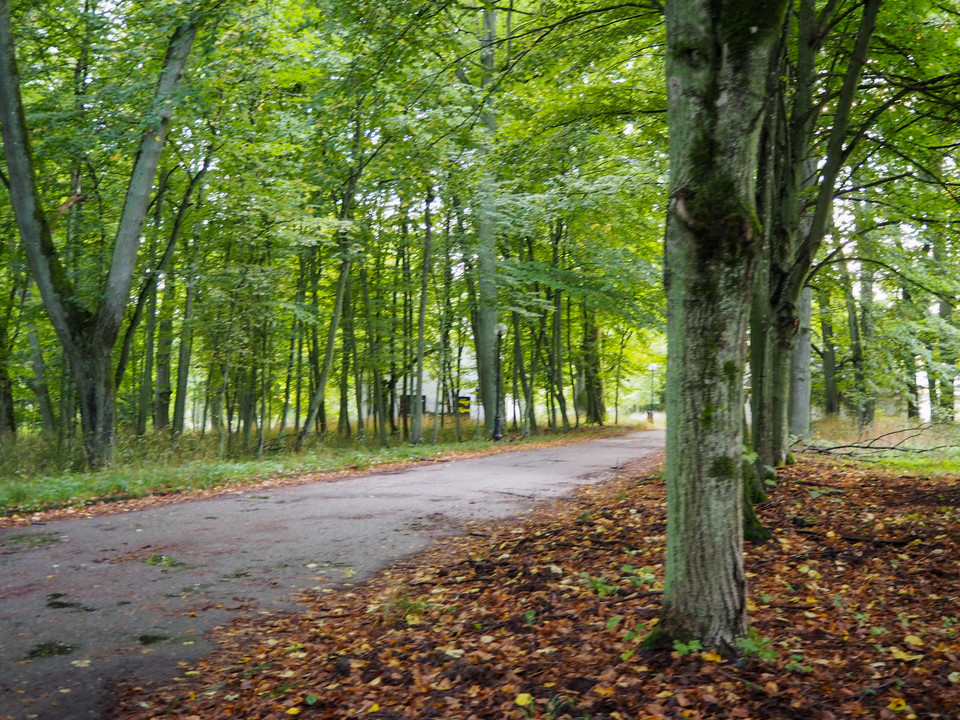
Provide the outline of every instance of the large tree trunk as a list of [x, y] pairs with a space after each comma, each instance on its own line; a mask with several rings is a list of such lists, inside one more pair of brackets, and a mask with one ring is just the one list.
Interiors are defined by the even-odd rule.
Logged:
[[667, 4], [667, 76], [670, 128], [670, 202], [667, 220], [665, 264], [668, 308], [667, 435], [667, 547], [662, 619], [656, 642], [697, 639], [706, 647], [733, 654], [737, 639], [747, 631], [746, 590], [742, 547], [744, 369], [752, 277], [761, 230], [756, 213], [754, 180], [758, 164], [758, 137], [770, 51], [781, 28], [786, 0], [752, 5], [748, 14], [741, 5], [693, 0], [678, 0]]
[[114, 380], [110, 358], [127, 308], [142, 228], [165, 138], [170, 125], [174, 105], [171, 99], [178, 86], [198, 29], [195, 20], [189, 20], [175, 30], [171, 37], [156, 91], [151, 123], [141, 136], [113, 246], [112, 258], [99, 302], [93, 310], [81, 306], [70, 278], [58, 255], [40, 199], [22, 103], [13, 34], [11, 26], [9, 0], [0, 0], [0, 125], [10, 181], [11, 201], [29, 264], [47, 312], [71, 366], [79, 395], [86, 455], [89, 465], [99, 467], [111, 461], [115, 439]]

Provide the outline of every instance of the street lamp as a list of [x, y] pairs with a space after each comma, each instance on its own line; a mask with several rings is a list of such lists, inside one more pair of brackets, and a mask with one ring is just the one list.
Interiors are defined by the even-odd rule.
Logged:
[[492, 439], [496, 442], [502, 439], [501, 396], [502, 381], [501, 368], [501, 358], [502, 340], [507, 330], [506, 324], [501, 323], [497, 323], [495, 330], [497, 338], [496, 353], [496, 395], [494, 425]]
[[659, 364], [651, 363], [648, 367], [650, 374], [650, 400], [647, 413], [647, 421], [653, 425], [654, 419], [655, 395], [655, 374]]

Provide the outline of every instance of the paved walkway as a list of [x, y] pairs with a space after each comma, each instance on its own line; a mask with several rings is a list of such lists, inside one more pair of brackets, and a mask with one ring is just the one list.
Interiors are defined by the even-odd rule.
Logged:
[[0, 719], [76, 720], [98, 718], [112, 681], [134, 678], [161, 680], [176, 674], [177, 662], [193, 660], [210, 652], [206, 631], [241, 614], [294, 609], [297, 590], [321, 586], [334, 587], [359, 579], [431, 543], [459, 522], [514, 515], [538, 500], [564, 495], [575, 485], [603, 480], [616, 467], [663, 449], [663, 431], [649, 431], [571, 444], [446, 462], [438, 462], [340, 480], [240, 492], [231, 495], [85, 519], [55, 521], [39, 527], [0, 529]]

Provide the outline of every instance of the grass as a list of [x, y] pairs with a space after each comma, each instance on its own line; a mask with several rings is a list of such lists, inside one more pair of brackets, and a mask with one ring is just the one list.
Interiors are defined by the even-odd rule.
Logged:
[[815, 423], [812, 447], [833, 449], [832, 454], [870, 463], [898, 473], [908, 472], [921, 475], [960, 474], [960, 426], [953, 423], [921, 423], [917, 420], [897, 417], [880, 417], [864, 429], [859, 429], [855, 421], [847, 418], [830, 417]]
[[[437, 444], [412, 445], [397, 438], [391, 438], [392, 447], [380, 448], [374, 437], [361, 441], [331, 437], [315, 441], [302, 452], [297, 453], [284, 447], [260, 458], [248, 457], [216, 458], [216, 437], [187, 436], [174, 443], [164, 434], [120, 438], [115, 461], [109, 468], [93, 472], [77, 470], [72, 451], [58, 455], [51, 441], [35, 436], [21, 437], [13, 447], [5, 447], [0, 462], [0, 515], [24, 514], [71, 506], [84, 506], [102, 502], [250, 484], [268, 479], [373, 467], [388, 464], [492, 450], [490, 441], [476, 438], [457, 442], [450, 432]], [[581, 428], [565, 433], [506, 438], [501, 445], [518, 445], [620, 432], [628, 428], [623, 427]]]

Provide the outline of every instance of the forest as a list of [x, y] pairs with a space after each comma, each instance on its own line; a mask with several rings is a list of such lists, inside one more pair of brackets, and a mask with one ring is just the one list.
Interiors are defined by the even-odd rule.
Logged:
[[[664, 75], [665, 23], [661, 3], [519, 2], [478, 6], [455, 2], [85, 2], [11, 2], [3, 31], [3, 253], [0, 325], [0, 428], [6, 453], [20, 439], [43, 442], [64, 463], [108, 464], [121, 437], [210, 433], [221, 454], [260, 454], [320, 437], [366, 435], [381, 442], [435, 440], [441, 424], [460, 426], [459, 397], [499, 412], [517, 434], [596, 423], [662, 404], [665, 324], [662, 245], [668, 198], [668, 103]], [[810, 402], [825, 415], [845, 413], [866, 427], [877, 414], [953, 419], [958, 337], [952, 314], [957, 274], [952, 238], [956, 215], [957, 12], [947, 3], [793, 3], [760, 79], [765, 92], [755, 192], [757, 220], [763, 232], [753, 279], [748, 380], [759, 464], [773, 468], [786, 456], [787, 397], [795, 397], [793, 435], [805, 435]], [[496, 412], [485, 412], [481, 433], [492, 435]], [[438, 388], [422, 403], [425, 378]]]
[[[616, 631], [624, 669], [643, 657], [663, 670], [652, 680], [647, 666], [610, 676], [597, 637], [576, 647], [591, 668], [592, 706], [616, 720], [653, 691], [673, 705], [645, 704], [649, 717], [720, 717], [712, 676], [732, 677], [727, 697], [749, 695], [756, 716], [812, 717], [804, 679], [783, 695], [764, 660], [816, 682], [825, 702], [863, 714], [944, 717], [957, 693], [955, 617], [899, 598], [900, 561], [943, 596], [955, 591], [956, 573], [930, 559], [955, 542], [955, 489], [925, 476], [888, 481], [867, 471], [796, 462], [792, 448], [820, 426], [849, 422], [859, 437], [846, 446], [870, 451], [885, 428], [953, 428], [957, 412], [960, 167], [960, 11], [948, 0], [652, 0], [334, 1], [328, 0], [0, 0], [0, 182], [0, 475], [15, 479], [106, 468], [148, 455], [169, 465], [201, 447], [218, 459], [257, 458], [347, 443], [380, 447], [529, 438], [666, 414], [665, 493], [650, 475], [607, 493], [587, 512], [517, 529], [540, 560], [515, 564], [501, 527], [482, 530], [495, 560], [450, 557], [423, 568], [435, 593], [463, 596], [453, 566], [471, 564], [479, 598], [489, 578], [507, 571], [486, 604], [544, 602], [496, 626], [502, 675], [539, 614], [566, 609], [582, 634]], [[444, 697], [485, 717], [572, 717], [576, 704], [535, 696], [533, 685], [510, 673], [498, 677], [509, 696]], [[463, 611], [393, 589], [402, 609], [370, 594], [391, 589], [389, 575], [362, 598], [416, 648], [421, 614], [442, 626]], [[887, 662], [910, 663], [909, 676], [846, 696], [851, 656], [829, 658], [839, 628], [879, 679]], [[361, 687], [391, 678], [389, 648], [325, 669]], [[269, 705], [295, 688], [282, 685], [249, 701], [280, 718], [328, 702], [329, 718], [343, 712], [339, 699], [311, 694]], [[907, 636], [890, 647], [869, 640], [891, 631], [869, 619], [877, 604], [894, 607]], [[602, 619], [629, 584], [631, 601], [658, 597], [654, 620], [625, 629], [650, 607]], [[410, 717], [436, 716], [443, 704], [403, 705], [412, 678], [396, 676], [399, 695], [383, 694]], [[751, 628], [749, 615], [774, 628], [797, 610], [780, 652]], [[304, 633], [302, 619], [239, 628], [257, 636]], [[436, 651], [430, 688], [468, 672]], [[606, 578], [618, 552], [655, 558], [653, 569], [620, 562], [618, 576]], [[832, 569], [857, 573], [858, 587], [826, 587]], [[940, 515], [894, 510], [905, 499], [942, 508]], [[762, 562], [807, 578], [778, 585], [779, 574], [758, 572]], [[747, 597], [747, 578], [760, 576], [762, 606]], [[210, 667], [215, 696], [232, 671]], [[698, 711], [675, 699], [695, 685]], [[359, 713], [380, 711], [379, 688]], [[803, 619], [831, 618], [830, 634]], [[805, 665], [801, 643], [821, 655]], [[638, 694], [614, 704], [619, 687]]]

